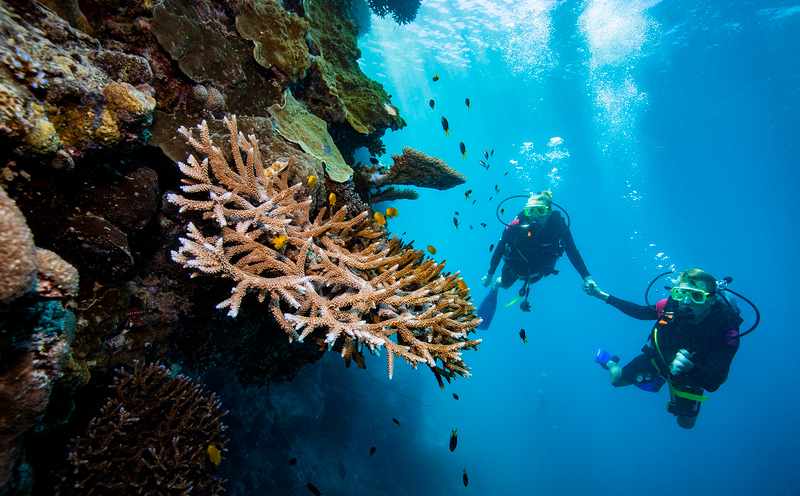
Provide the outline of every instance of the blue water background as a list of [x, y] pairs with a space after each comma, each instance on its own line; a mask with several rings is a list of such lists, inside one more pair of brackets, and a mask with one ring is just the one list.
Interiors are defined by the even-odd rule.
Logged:
[[[385, 356], [369, 357], [369, 370], [346, 369], [335, 352], [301, 374], [291, 387], [323, 388], [326, 412], [308, 422], [324, 422], [327, 434], [309, 439], [303, 450], [329, 453], [330, 463], [313, 469], [313, 480], [326, 494], [360, 494], [357, 488], [370, 487], [372, 494], [499, 494], [800, 495], [798, 366], [796, 299], [800, 158], [800, 6], [778, 2], [599, 1], [571, 2], [460, 1], [428, 0], [414, 23], [403, 27], [374, 17], [371, 32], [360, 39], [362, 70], [385, 86], [409, 127], [384, 137], [388, 153], [399, 154], [406, 145], [440, 158], [467, 176], [468, 183], [447, 191], [421, 190], [419, 200], [379, 204], [375, 208], [397, 207], [400, 216], [389, 220], [389, 229], [420, 248], [435, 246], [434, 258], [462, 274], [477, 305], [486, 293], [480, 282], [502, 229], [494, 208], [506, 197], [551, 188], [556, 202], [568, 210], [576, 243], [598, 285], [608, 293], [641, 303], [647, 282], [666, 269], [702, 268], [718, 278], [733, 276], [733, 288], [758, 303], [763, 319], [757, 331], [743, 339], [727, 382], [703, 406], [695, 429], [683, 431], [665, 408], [669, 393], [648, 394], [633, 387], [614, 389], [592, 358], [600, 346], [628, 361], [640, 352], [652, 324], [634, 320], [581, 291], [581, 279], [565, 256], [559, 263], [560, 274], [542, 280], [531, 289], [532, 313], [502, 306], [514, 299], [519, 284], [499, 295], [500, 308], [478, 351], [463, 353], [473, 375], [440, 389], [425, 365], [415, 370], [396, 358], [394, 379], [387, 379]], [[502, 220], [510, 222], [522, 202], [508, 201]], [[447, 447], [451, 429], [458, 429], [458, 448], [452, 454]], [[337, 456], [346, 462], [347, 477], [335, 476]], [[477, 163], [494, 148], [488, 172]], [[451, 135], [446, 137], [439, 121], [446, 115]], [[530, 343], [523, 345], [517, 333], [524, 327]], [[469, 474], [469, 487], [462, 486], [462, 470]], [[467, 159], [458, 152], [461, 140], [467, 147]], [[746, 329], [754, 314], [745, 308]], [[461, 226], [452, 225], [456, 210]]]

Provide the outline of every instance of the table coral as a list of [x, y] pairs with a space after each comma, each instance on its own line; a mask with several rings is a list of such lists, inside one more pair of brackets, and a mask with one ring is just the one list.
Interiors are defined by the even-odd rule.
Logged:
[[[349, 364], [351, 359], [364, 368], [363, 349], [376, 353], [385, 346], [389, 376], [393, 375], [394, 357], [401, 357], [413, 366], [427, 363], [441, 385], [457, 375], [470, 376], [461, 356], [462, 349], [476, 348], [480, 341], [467, 339], [479, 322], [470, 303], [468, 289], [459, 287], [459, 274], [441, 274], [444, 267], [395, 238], [389, 239], [384, 228], [373, 221], [368, 211], [349, 218], [347, 205], [329, 212], [325, 207], [311, 220], [311, 200], [305, 196], [304, 182], [289, 186], [288, 162], [276, 162], [267, 168], [262, 162], [256, 138], [239, 133], [235, 117], [227, 121], [231, 161], [211, 140], [205, 120], [199, 127], [199, 139], [186, 127], [179, 130], [199, 155], [206, 156], [200, 161], [193, 154], [179, 166], [184, 175], [183, 194], [168, 194], [167, 199], [184, 211], [200, 211], [208, 221], [199, 227], [190, 222], [180, 248], [172, 253], [173, 259], [191, 270], [194, 275], [211, 274], [234, 281], [231, 297], [216, 306], [235, 318], [246, 294], [254, 293], [262, 303], [269, 297], [268, 308], [292, 341], [302, 341], [320, 328], [325, 334], [318, 340], [324, 349], [338, 350]], [[281, 248], [275, 249], [272, 242], [281, 234], [287, 237]], [[284, 312], [281, 302], [293, 310]]]
[[383, 167], [371, 175], [370, 180], [372, 188], [378, 188], [391, 184], [402, 184], [437, 189], [449, 189], [460, 184], [464, 184], [467, 180], [466, 176], [449, 166], [445, 161], [409, 147], [404, 147], [402, 155], [392, 154], [393, 165], [389, 168]]

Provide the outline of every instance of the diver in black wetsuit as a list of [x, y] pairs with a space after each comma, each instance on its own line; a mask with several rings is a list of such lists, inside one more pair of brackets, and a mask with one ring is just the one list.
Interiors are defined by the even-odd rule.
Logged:
[[[519, 307], [525, 312], [530, 311], [530, 304], [527, 300], [530, 285], [549, 275], [558, 273], [555, 267], [557, 261], [565, 251], [572, 264], [583, 278], [583, 290], [589, 293], [596, 285], [578, 251], [569, 228], [560, 213], [552, 209], [552, 193], [548, 190], [531, 196], [522, 212], [504, 230], [491, 259], [489, 270], [482, 280], [484, 287], [492, 285], [492, 289], [478, 308], [478, 314], [483, 320], [477, 329], [488, 329], [496, 308], [497, 291], [500, 287], [507, 289], [519, 279], [524, 280], [519, 295], [524, 298]], [[501, 276], [494, 281], [494, 274], [502, 258], [504, 262]]]
[[717, 299], [717, 281], [709, 274], [696, 268], [681, 273], [676, 287], [672, 288], [671, 297], [658, 302], [654, 308], [625, 301], [603, 292], [595, 285], [588, 293], [608, 303], [630, 316], [640, 320], [658, 320], [640, 354], [624, 367], [618, 366], [619, 358], [599, 349], [594, 361], [609, 371], [612, 384], [617, 387], [633, 384], [646, 391], [657, 392], [665, 382], [669, 382], [671, 399], [667, 410], [677, 417], [678, 425], [689, 430], [695, 425], [700, 406], [708, 397], [702, 396], [704, 390], [714, 392], [726, 381], [732, 360], [739, 347], [738, 330], [742, 320], [732, 308]]

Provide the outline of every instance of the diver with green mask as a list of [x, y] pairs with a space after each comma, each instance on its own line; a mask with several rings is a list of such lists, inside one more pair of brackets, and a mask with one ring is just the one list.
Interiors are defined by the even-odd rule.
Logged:
[[[553, 210], [552, 191], [546, 190], [529, 197], [525, 207], [511, 223], [507, 225], [493, 252], [488, 271], [482, 280], [484, 286], [492, 288], [479, 307], [477, 313], [484, 320], [476, 329], [488, 329], [497, 307], [497, 297], [499, 288], [507, 289], [520, 279], [524, 282], [517, 299], [522, 298], [520, 309], [524, 312], [530, 311], [530, 304], [528, 300], [530, 285], [549, 275], [558, 273], [555, 267], [558, 260], [565, 252], [573, 265], [583, 279], [583, 291], [590, 292], [596, 286], [575, 244], [569, 227], [560, 212]], [[495, 279], [494, 274], [502, 259], [503, 263], [501, 276]]]

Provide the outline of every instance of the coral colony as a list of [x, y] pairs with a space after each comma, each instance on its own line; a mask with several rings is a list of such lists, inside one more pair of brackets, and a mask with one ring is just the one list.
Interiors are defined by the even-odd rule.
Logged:
[[[363, 212], [349, 219], [347, 206], [323, 208], [312, 222], [310, 216], [311, 199], [305, 195], [303, 182], [288, 186], [293, 161], [275, 162], [268, 168], [263, 165], [256, 138], [239, 133], [235, 116], [225, 122], [230, 132], [229, 144], [233, 163], [229, 163], [221, 149], [212, 144], [206, 122], [198, 126], [199, 140], [186, 127], [179, 130], [197, 152], [206, 156], [200, 161], [193, 155], [178, 166], [186, 176], [182, 190], [198, 200], [172, 193], [167, 199], [184, 210], [200, 211], [209, 222], [206, 235], [194, 224], [189, 224], [180, 249], [172, 254], [173, 259], [196, 273], [216, 274], [234, 281], [231, 297], [217, 305], [235, 318], [246, 294], [253, 293], [262, 302], [268, 299], [270, 311], [292, 341], [302, 341], [318, 329], [324, 330], [322, 348], [340, 350], [349, 365], [351, 359], [364, 368], [363, 347], [375, 354], [381, 346], [387, 349], [388, 372], [391, 378], [395, 355], [414, 365], [427, 363], [443, 388], [442, 376], [448, 381], [456, 375], [469, 376], [460, 354], [464, 348], [476, 348], [480, 340], [469, 340], [467, 336], [479, 323], [468, 300], [468, 290], [458, 288], [459, 274], [442, 275], [443, 266], [425, 257], [424, 252], [406, 248], [398, 238], [387, 239], [386, 230]], [[275, 250], [273, 239], [285, 235], [286, 243]], [[281, 301], [292, 311], [281, 308]]]

